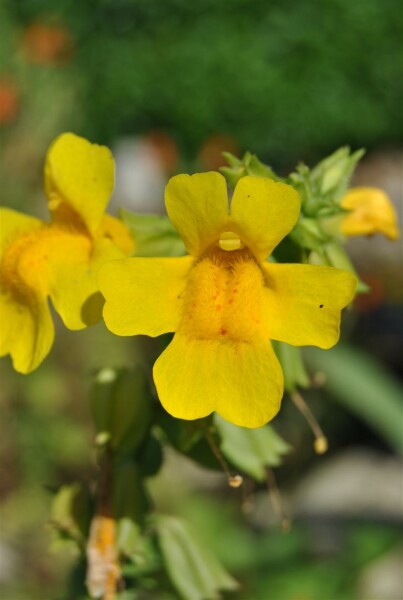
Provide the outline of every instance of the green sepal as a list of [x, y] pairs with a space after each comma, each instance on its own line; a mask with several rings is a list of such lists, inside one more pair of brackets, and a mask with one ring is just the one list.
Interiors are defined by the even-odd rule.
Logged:
[[243, 167], [243, 161], [231, 153], [226, 151], [224, 151], [223, 153], [222, 151], [222, 156], [226, 159], [230, 167], [233, 168]]
[[186, 250], [183, 241], [174, 227], [166, 216], [141, 214], [133, 213], [121, 208], [120, 213], [120, 217], [129, 229], [135, 241], [135, 248], [134, 255], [141, 257], [181, 256], [186, 254]]
[[282, 456], [290, 452], [291, 448], [289, 444], [279, 436], [273, 428], [269, 425], [255, 429], [249, 429], [236, 426], [226, 421], [217, 414], [214, 414], [214, 424], [221, 440], [220, 449], [224, 456], [237, 468], [257, 481], [261, 482], [266, 479], [266, 468], [279, 466], [282, 462]]
[[97, 376], [91, 395], [91, 408], [97, 432], [96, 440], [100, 443], [109, 443], [113, 451], [120, 456], [124, 456], [134, 452], [144, 440], [151, 423], [151, 397], [146, 376], [142, 367], [138, 366], [132, 370], [107, 368], [100, 371]]
[[219, 170], [224, 176], [231, 187], [234, 188], [238, 182], [241, 178], [247, 175], [246, 168], [242, 160], [236, 157], [229, 152], [223, 152], [222, 155], [228, 161], [229, 166], [220, 167]]
[[364, 154], [365, 150], [361, 149], [351, 154], [350, 147], [342, 147], [320, 162], [312, 169], [311, 174], [312, 181], [317, 185], [322, 196], [332, 195], [333, 200], [338, 200], [345, 194], [351, 177], [355, 169], [357, 164]]
[[263, 177], [272, 179], [277, 180], [279, 179], [271, 167], [261, 162], [256, 155], [246, 152], [243, 159], [246, 167], [247, 173], [249, 175], [259, 177]]
[[289, 175], [289, 182], [300, 192], [303, 214], [312, 217], [337, 214], [337, 209], [340, 205], [340, 201], [347, 189], [350, 179], [359, 160], [365, 154], [363, 149], [350, 154], [350, 148], [342, 147], [316, 165], [312, 170], [304, 164], [299, 164], [294, 172]]
[[221, 167], [220, 170], [227, 180], [230, 185], [234, 188], [241, 178], [248, 175], [258, 177], [263, 177], [277, 180], [281, 180], [271, 168], [260, 161], [257, 156], [247, 151], [240, 160], [229, 152], [222, 152], [229, 165], [229, 167]]
[[298, 387], [306, 388], [310, 386], [310, 379], [304, 364], [301, 349], [282, 342], [273, 341], [272, 344], [283, 371], [284, 377], [284, 387], [287, 392], [293, 392]]
[[320, 248], [324, 242], [330, 240], [329, 236], [323, 229], [317, 219], [311, 218], [304, 218], [302, 217], [289, 235], [293, 242], [302, 248], [310, 250], [316, 250]]
[[220, 167], [219, 170], [224, 176], [228, 184], [234, 189], [241, 178], [247, 175], [243, 166], [235, 169], [228, 167]]
[[159, 545], [166, 570], [169, 577], [180, 597], [186, 600], [199, 598], [205, 600], [215, 600], [220, 597], [220, 591], [233, 591], [239, 589], [239, 584], [225, 569], [208, 549], [203, 546], [185, 522], [179, 518], [157, 514], [152, 520], [157, 532]]
[[354, 267], [347, 253], [341, 245], [335, 241], [330, 241], [323, 245], [319, 250], [313, 251], [309, 254], [308, 261], [310, 264], [317, 265], [323, 265], [332, 266], [350, 272], [355, 275], [358, 281], [357, 288], [357, 293], [366, 293], [370, 291], [369, 286], [361, 280]]

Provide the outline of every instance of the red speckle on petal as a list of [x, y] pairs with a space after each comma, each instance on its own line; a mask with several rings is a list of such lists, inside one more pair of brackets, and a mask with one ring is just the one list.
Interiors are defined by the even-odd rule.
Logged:
[[220, 334], [223, 336], [227, 334], [227, 330], [223, 328], [220, 330]]

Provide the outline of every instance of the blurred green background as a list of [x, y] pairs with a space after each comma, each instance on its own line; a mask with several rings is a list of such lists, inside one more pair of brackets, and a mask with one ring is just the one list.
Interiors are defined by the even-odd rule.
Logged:
[[[181, 0], [4, 0], [0, 5], [0, 136], [2, 204], [41, 216], [46, 215], [42, 184], [43, 163], [48, 144], [66, 129], [113, 147], [117, 158], [117, 189], [113, 203], [141, 210], [161, 210], [163, 185], [169, 175], [180, 170], [205, 170], [221, 166], [220, 150], [252, 151], [284, 173], [302, 159], [310, 164], [344, 144], [369, 150], [355, 182], [384, 187], [398, 206], [401, 201], [401, 161], [403, 40], [401, 3], [396, 0], [265, 1]], [[294, 448], [277, 474], [295, 523], [289, 535], [281, 535], [265, 489], [257, 489], [254, 507], [244, 515], [241, 494], [226, 487], [224, 478], [192, 466], [171, 453], [164, 472], [150, 484], [156, 504], [166, 511], [185, 516], [243, 586], [234, 598], [255, 600], [400, 600], [402, 592], [397, 555], [398, 529], [401, 525], [401, 472], [398, 458], [402, 420], [401, 400], [402, 272], [401, 242], [393, 244], [380, 238], [350, 242], [350, 251], [362, 277], [372, 285], [372, 293], [361, 299], [344, 323], [345, 346], [328, 353], [306, 353], [311, 372], [327, 372], [329, 385], [305, 394], [330, 439], [330, 452], [324, 457], [314, 456], [309, 429], [287, 399], [274, 426]], [[67, 585], [76, 554], [54, 547], [49, 519], [52, 490], [62, 484], [94, 477], [93, 431], [87, 394], [94, 371], [106, 365], [130, 365], [142, 355], [157, 352], [149, 343], [113, 337], [101, 324], [84, 332], [67, 332], [60, 327], [50, 358], [34, 373], [26, 377], [13, 373], [9, 359], [2, 359], [2, 387], [0, 584], [6, 600], [76, 600]], [[155, 600], [177, 597], [151, 590], [137, 597]]]

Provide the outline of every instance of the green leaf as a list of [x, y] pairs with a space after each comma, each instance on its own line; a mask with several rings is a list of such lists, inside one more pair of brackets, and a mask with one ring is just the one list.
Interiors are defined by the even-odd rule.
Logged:
[[150, 507], [150, 502], [145, 490], [138, 466], [133, 462], [125, 462], [125, 463], [115, 466], [113, 484], [113, 512], [117, 521], [117, 543], [119, 550], [128, 556], [132, 555], [136, 550], [141, 525]]
[[326, 376], [326, 387], [331, 393], [332, 397], [365, 421], [386, 441], [399, 453], [403, 453], [402, 440], [402, 432], [403, 388], [395, 377], [369, 355], [358, 349], [342, 343], [330, 350], [323, 351], [313, 348], [304, 348], [304, 357], [310, 370], [324, 372]]
[[146, 215], [133, 213], [123, 209], [120, 212], [120, 216], [129, 229], [135, 241], [135, 256], [148, 257], [181, 256], [186, 254], [186, 250], [182, 240], [177, 232], [167, 217], [159, 215]]
[[121, 553], [128, 557], [133, 556], [137, 550], [137, 547], [140, 533], [140, 529], [137, 523], [132, 518], [126, 517], [122, 517], [117, 520], [117, 539], [116, 544], [120, 554]]
[[136, 456], [142, 476], [145, 477], [149, 477], [155, 475], [159, 470], [163, 461], [163, 451], [161, 442], [153, 434], [147, 436], [145, 441], [140, 448]]
[[109, 442], [114, 451], [123, 456], [131, 453], [136, 450], [145, 438], [151, 423], [151, 398], [146, 375], [141, 367], [137, 366], [132, 370], [116, 370], [108, 368], [99, 372], [91, 395], [91, 407], [98, 434], [97, 439], [98, 443]]
[[259, 429], [248, 429], [236, 426], [224, 420], [218, 414], [214, 414], [214, 423], [221, 438], [221, 450], [225, 457], [235, 466], [258, 481], [264, 481], [266, 478], [266, 467], [280, 466], [282, 456], [288, 453], [291, 448], [275, 431], [269, 424]]
[[87, 488], [78, 483], [74, 483], [60, 487], [54, 496], [51, 508], [51, 520], [61, 535], [80, 543], [87, 537], [90, 524], [92, 508], [92, 499]]
[[222, 467], [213, 452], [206, 438], [206, 428], [209, 428], [211, 423], [211, 416], [205, 418], [192, 421], [186, 421], [174, 418], [164, 411], [159, 414], [159, 423], [166, 436], [175, 449], [194, 461], [206, 468], [218, 470], [222, 470]]
[[217, 560], [195, 537], [185, 522], [174, 517], [158, 515], [155, 519], [159, 542], [167, 572], [173, 584], [180, 595], [185, 600], [214, 600], [220, 597], [219, 590], [225, 590], [229, 591], [238, 589], [239, 585]]

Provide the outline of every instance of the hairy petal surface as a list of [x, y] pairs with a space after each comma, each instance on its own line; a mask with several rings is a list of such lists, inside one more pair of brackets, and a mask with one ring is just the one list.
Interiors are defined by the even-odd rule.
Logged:
[[312, 345], [327, 349], [337, 343], [339, 336], [341, 310], [349, 304], [353, 298], [356, 288], [357, 280], [351, 273], [330, 267], [295, 264], [295, 265], [269, 263], [263, 266], [266, 275], [265, 302], [265, 309], [267, 321], [267, 328], [271, 339], [282, 341], [292, 345]]
[[165, 205], [170, 220], [181, 236], [190, 255], [199, 256], [212, 244], [216, 241], [228, 221], [228, 198], [225, 178], [216, 171], [192, 175], [178, 175], [170, 179], [165, 189]]
[[231, 204], [230, 220], [231, 224], [230, 229], [235, 231], [239, 234], [243, 241], [252, 251], [258, 260], [265, 260], [282, 239], [289, 233], [296, 223], [300, 210], [300, 196], [292, 186], [264, 178], [247, 176], [240, 179], [235, 189]]
[[260, 341], [254, 344], [243, 342], [237, 343], [194, 339], [178, 333], [154, 365], [154, 379], [161, 403], [173, 417], [189, 420], [205, 417], [214, 411], [218, 412], [222, 417], [236, 425], [253, 428], [262, 426], [274, 417], [279, 409], [283, 391], [283, 378], [281, 368], [269, 342]]
[[193, 261], [192, 257], [181, 257], [179, 258], [131, 258], [107, 262], [101, 267], [98, 278], [100, 290], [106, 301], [103, 314], [106, 325], [112, 332], [118, 335], [147, 335], [153, 337], [176, 330], [181, 319], [183, 299], [182, 294], [187, 282], [187, 277]]

